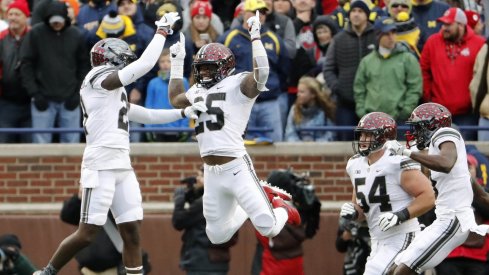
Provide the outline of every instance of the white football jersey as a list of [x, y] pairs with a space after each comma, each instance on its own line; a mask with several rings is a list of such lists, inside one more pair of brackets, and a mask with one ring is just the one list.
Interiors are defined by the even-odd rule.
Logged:
[[382, 239], [397, 234], [404, 234], [410, 232], [416, 231], [420, 229], [418, 220], [414, 218], [407, 221], [384, 232], [378, 226], [380, 214], [387, 212], [395, 212], [403, 209], [409, 205], [414, 198], [404, 191], [401, 185], [401, 175], [403, 171], [415, 169], [420, 170], [421, 166], [416, 162], [406, 157], [393, 155], [387, 150], [386, 150], [383, 156], [373, 164], [369, 166], [367, 157], [363, 157], [359, 155], [355, 155], [348, 161], [346, 170], [351, 180], [358, 203], [362, 208], [365, 214], [370, 233], [372, 239]]
[[439, 146], [444, 142], [450, 141], [455, 144], [457, 152], [457, 159], [453, 167], [449, 173], [438, 172], [431, 170], [431, 179], [435, 189], [435, 193], [437, 196], [435, 203], [436, 207], [436, 211], [453, 210], [458, 210], [470, 208], [473, 200], [473, 194], [467, 162], [467, 158], [464, 140], [459, 132], [452, 128], [447, 127], [445, 128], [440, 128], [432, 135], [428, 153], [431, 155], [439, 155], [440, 151]]
[[85, 149], [83, 161], [83, 166], [95, 170], [125, 168], [131, 168], [129, 156], [129, 126], [127, 114], [129, 105], [126, 91], [124, 87], [109, 91], [101, 87], [101, 83], [108, 75], [117, 69], [112, 66], [105, 65], [95, 67], [88, 73], [83, 82], [80, 90], [81, 106], [83, 113], [83, 126], [86, 137], [86, 141], [87, 145]]
[[252, 107], [257, 97], [251, 99], [243, 94], [240, 89], [240, 85], [247, 72], [227, 77], [215, 85], [208, 89], [194, 84], [186, 93], [187, 98], [192, 104], [199, 101], [205, 102], [208, 108], [207, 112], [201, 114], [196, 122], [195, 131], [199, 146], [201, 157], [212, 155], [234, 157], [240, 157], [246, 154], [246, 150], [244, 145], [243, 136], [247, 126]]

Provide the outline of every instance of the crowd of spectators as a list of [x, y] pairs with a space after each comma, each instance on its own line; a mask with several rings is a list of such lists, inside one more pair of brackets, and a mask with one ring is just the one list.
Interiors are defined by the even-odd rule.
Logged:
[[[353, 139], [352, 131], [327, 131], [312, 133], [301, 128], [324, 126], [354, 126], [365, 113], [373, 111], [385, 112], [395, 118], [401, 126], [414, 107], [423, 102], [435, 102], [447, 106], [458, 126], [489, 126], [487, 87], [487, 47], [484, 43], [483, 6], [478, 0], [377, 0], [241, 0], [226, 1], [203, 0], [2, 0], [0, 14], [0, 59], [1, 63], [0, 112], [0, 128], [70, 128], [65, 132], [55, 135], [43, 132], [30, 134], [0, 132], [0, 143], [43, 143], [56, 142], [77, 143], [84, 140], [83, 133], [68, 130], [80, 128], [83, 123], [78, 93], [83, 78], [89, 69], [88, 52], [97, 41], [109, 37], [115, 37], [126, 41], [137, 55], [141, 54], [151, 39], [155, 27], [153, 22], [168, 12], [179, 12], [184, 20], [175, 27], [175, 34], [167, 38], [166, 49], [178, 41], [180, 31], [186, 35], [186, 54], [184, 74], [189, 86], [194, 84], [191, 62], [196, 52], [206, 43], [219, 42], [230, 48], [236, 57], [236, 72], [251, 71], [251, 43], [244, 21], [258, 10], [262, 22], [261, 37], [269, 58], [270, 74], [267, 84], [269, 91], [260, 94], [253, 108], [248, 127], [269, 129], [262, 132], [245, 134], [248, 141], [263, 136], [271, 141], [348, 141]], [[152, 108], [172, 108], [166, 98], [168, 83], [168, 53], [164, 51], [159, 63], [144, 77], [127, 87], [129, 102]], [[133, 132], [131, 142], [156, 141], [193, 141], [190, 132], [154, 132], [148, 129], [147, 133]], [[461, 131], [467, 140], [488, 140], [489, 131]], [[192, 127], [192, 121], [185, 120], [178, 123], [155, 126], [185, 128]], [[152, 127], [133, 123], [130, 127]]]

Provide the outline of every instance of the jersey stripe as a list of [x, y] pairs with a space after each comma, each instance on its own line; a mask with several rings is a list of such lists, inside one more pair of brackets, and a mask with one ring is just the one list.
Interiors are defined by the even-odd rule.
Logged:
[[432, 143], [435, 144], [436, 144], [437, 140], [441, 138], [450, 136], [454, 137], [459, 140], [461, 139], [461, 135], [456, 130], [450, 129], [445, 129], [447, 130], [442, 130], [436, 133], [437, 134], [432, 137]]
[[269, 206], [269, 209], [275, 221], [276, 221], [275, 213], [274, 212], [271, 203], [268, 202], [268, 198], [265, 192], [261, 186], [260, 182], [258, 177], [254, 171], [250, 157], [247, 154], [243, 156], [243, 158], [245, 162], [248, 167], [249, 172], [252, 176], [254, 180], [255, 183], [261, 192], [263, 198], [267, 201], [267, 205]]
[[83, 194], [83, 195], [82, 201], [83, 203], [81, 207], [82, 208], [80, 222], [85, 223], [89, 222], [88, 221], [88, 213], [90, 201], [91, 196], [92, 188], [85, 188]]
[[415, 233], [414, 232], [410, 232], [406, 234], [405, 235], [405, 239], [402, 247], [401, 248], [391, 260], [387, 265], [383, 272], [381, 273], [384, 275], [384, 274], [387, 275], [388, 273], [388, 272], [394, 263], [394, 262], [398, 255], [408, 247], [415, 237]]
[[451, 222], [446, 230], [435, 240], [432, 245], [430, 245], [428, 250], [424, 251], [413, 263], [410, 268], [415, 271], [417, 271], [427, 263], [432, 257], [436, 255], [443, 246], [452, 238], [453, 238], [460, 227], [459, 219], [455, 217]]
[[410, 170], [415, 169], [419, 170], [421, 169], [421, 165], [417, 162], [413, 160], [409, 159], [410, 160], [405, 160], [400, 162], [400, 168], [403, 170]]
[[97, 79], [103, 75], [108, 72], [115, 71], [116, 71], [116, 68], [112, 67], [106, 67], [93, 74], [89, 81], [93, 89], [93, 84]]

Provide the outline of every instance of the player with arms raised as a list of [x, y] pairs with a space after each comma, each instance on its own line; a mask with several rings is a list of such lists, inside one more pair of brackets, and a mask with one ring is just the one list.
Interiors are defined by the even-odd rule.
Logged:
[[[256, 229], [264, 236], [273, 237], [279, 233], [287, 221], [294, 224], [300, 224], [300, 217], [296, 209], [285, 203], [283, 199], [290, 200], [290, 195], [265, 183], [260, 183], [244, 146], [243, 135], [247, 125], [252, 107], [259, 93], [268, 91], [265, 86], [267, 81], [269, 69], [267, 54], [260, 39], [260, 24], [258, 10], [256, 16], [251, 16], [247, 21], [252, 42], [254, 69], [252, 73], [246, 72], [234, 75], [235, 59], [233, 53], [222, 44], [214, 43], [204, 45], [197, 53], [193, 63], [194, 76], [197, 83], [184, 94], [183, 81], [183, 62], [185, 55], [183, 34], [180, 42], [170, 48], [172, 63], [169, 94], [172, 105], [179, 108], [205, 101], [208, 111], [199, 115], [195, 129], [201, 156], [205, 164], [204, 174], [205, 190], [203, 198], [203, 209], [206, 220], [206, 232], [211, 242], [216, 244], [227, 242], [249, 217]], [[275, 208], [271, 207], [270, 200]]]
[[94, 45], [90, 53], [92, 69], [87, 75], [82, 85], [80, 93], [84, 120], [83, 124], [87, 142], [83, 157], [80, 182], [83, 189], [80, 224], [77, 231], [63, 240], [47, 266], [41, 271], [36, 271], [34, 275], [54, 275], [79, 251], [88, 245], [97, 235], [105, 223], [109, 209], [111, 210], [119, 229], [123, 242], [123, 260], [127, 274], [143, 275], [139, 229], [140, 223], [143, 218], [142, 199], [137, 179], [131, 165], [129, 153], [129, 133], [128, 120], [144, 123], [167, 123], [186, 117], [197, 118], [197, 111], [206, 112], [205, 104], [199, 103], [181, 110], [152, 110], [128, 103], [125, 87], [151, 70], [160, 56], [167, 36], [172, 33], [171, 27], [179, 18], [178, 13], [168, 13], [159, 21], [155, 22], [158, 28], [154, 37], [138, 61], [126, 42], [113, 38], [104, 39]]

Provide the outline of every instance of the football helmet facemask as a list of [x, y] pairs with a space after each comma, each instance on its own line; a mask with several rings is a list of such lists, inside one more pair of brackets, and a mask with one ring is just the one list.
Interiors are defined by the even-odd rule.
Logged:
[[[372, 112], [363, 116], [355, 129], [355, 138], [352, 145], [354, 152], [363, 156], [368, 156], [370, 153], [381, 149], [386, 141], [396, 139], [397, 133], [397, 125], [395, 120], [387, 114], [380, 112]], [[361, 140], [362, 133], [370, 134], [371, 136], [370, 141]]]
[[115, 66], [116, 68], [121, 69], [137, 59], [137, 57], [126, 42], [120, 39], [116, 38], [106, 38], [96, 43], [92, 48], [90, 52], [90, 60], [92, 67], [108, 64]]
[[442, 105], [435, 103], [424, 103], [415, 108], [412, 113], [406, 124], [410, 125], [411, 130], [406, 133], [406, 137], [407, 143], [411, 146], [416, 146], [420, 150], [427, 148], [430, 144], [432, 135], [439, 129], [443, 127], [451, 127], [452, 121], [451, 114], [447, 108]]
[[[203, 46], [197, 53], [194, 59], [192, 66], [195, 79], [198, 84], [206, 88], [210, 88], [217, 83], [234, 72], [236, 63], [235, 57], [229, 48], [219, 43], [211, 43]], [[204, 72], [205, 69], [208, 72]]]

